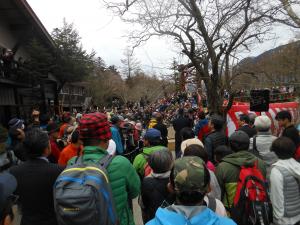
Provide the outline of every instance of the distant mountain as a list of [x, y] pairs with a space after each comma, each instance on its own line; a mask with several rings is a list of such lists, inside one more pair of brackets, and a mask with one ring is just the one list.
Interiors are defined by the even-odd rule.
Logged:
[[263, 59], [274, 57], [276, 55], [280, 53], [284, 53], [281, 51], [287, 51], [287, 49], [299, 49], [299, 53], [298, 57], [300, 57], [300, 40], [294, 42], [279, 46], [270, 50], [266, 51], [263, 53], [255, 57], [249, 57], [245, 58], [239, 62], [238, 66], [239, 68], [244, 66], [245, 65], [257, 64], [258, 63]]

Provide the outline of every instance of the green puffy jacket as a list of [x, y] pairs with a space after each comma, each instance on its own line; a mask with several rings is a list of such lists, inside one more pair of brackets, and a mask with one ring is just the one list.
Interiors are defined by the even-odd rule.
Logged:
[[[248, 167], [253, 166], [256, 160], [258, 160], [258, 168], [262, 173], [263, 176], [266, 177], [266, 166], [264, 162], [260, 159], [255, 156], [251, 153], [247, 151], [241, 151], [226, 156], [222, 159], [221, 163], [217, 166], [215, 174], [219, 183], [221, 189], [222, 195], [222, 201], [226, 207], [231, 207], [236, 193], [238, 178], [239, 180], [240, 167], [243, 166]], [[229, 200], [229, 205], [228, 203]]]
[[[135, 170], [129, 161], [125, 157], [121, 156], [115, 156], [110, 164], [107, 169], [109, 180], [111, 184], [112, 192], [117, 213], [120, 223], [120, 225], [134, 225], [133, 215], [128, 205], [128, 201], [138, 196], [140, 192], [140, 180]], [[96, 163], [103, 157], [108, 153], [104, 150], [98, 147], [94, 146], [86, 146], [83, 150], [83, 160], [88, 164], [89, 162]], [[73, 165], [75, 158], [72, 158], [68, 163]]]
[[145, 156], [148, 156], [154, 152], [161, 150], [161, 149], [166, 147], [162, 146], [154, 146], [152, 147], [148, 147], [144, 148], [142, 153], [138, 154], [135, 158], [133, 164], [133, 166], [141, 177], [144, 177], [144, 168], [147, 162], [147, 158], [146, 160]]

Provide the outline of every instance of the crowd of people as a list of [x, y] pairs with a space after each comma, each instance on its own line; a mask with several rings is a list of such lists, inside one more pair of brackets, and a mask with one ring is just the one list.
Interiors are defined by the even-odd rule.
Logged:
[[[138, 202], [141, 209], [143, 223], [149, 225], [183, 225], [226, 224], [253, 225], [264, 224], [289, 225], [300, 224], [300, 146], [299, 132], [292, 122], [292, 115], [287, 111], [278, 112], [276, 119], [283, 132], [277, 137], [271, 134], [271, 119], [265, 115], [247, 114], [239, 115], [239, 128], [228, 137], [225, 130], [226, 123], [223, 116], [195, 110], [193, 106], [193, 100], [184, 96], [177, 99], [173, 96], [162, 100], [139, 111], [129, 108], [113, 112], [65, 113], [59, 117], [51, 118], [40, 114], [39, 110], [33, 110], [31, 123], [27, 124], [20, 118], [14, 118], [9, 121], [7, 128], [0, 126], [0, 224], [12, 225], [16, 211], [12, 208], [17, 205], [17, 212], [21, 217], [21, 225], [57, 225], [109, 224], [134, 225], [132, 200], [138, 197]], [[171, 113], [173, 118], [170, 124], [175, 129], [175, 154], [172, 154], [168, 140], [168, 127], [165, 123], [166, 119]]]

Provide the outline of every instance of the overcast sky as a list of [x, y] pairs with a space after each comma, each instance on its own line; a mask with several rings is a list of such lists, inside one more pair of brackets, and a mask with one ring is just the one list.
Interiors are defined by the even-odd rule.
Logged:
[[[104, 59], [107, 65], [113, 65], [121, 66], [120, 60], [123, 56], [123, 52], [128, 44], [125, 36], [132, 27], [126, 24], [122, 23], [118, 17], [113, 17], [110, 11], [104, 8], [102, 0], [27, 0], [50, 34], [52, 29], [58, 27], [62, 27], [63, 18], [66, 18], [68, 23], [73, 23], [81, 36], [84, 48], [88, 50], [94, 49], [100, 57]], [[165, 69], [169, 67], [174, 57], [181, 62], [183, 60], [176, 52], [170, 41], [156, 38], [148, 41], [146, 45], [138, 48], [135, 52], [136, 57], [140, 60], [144, 70], [158, 74], [169, 72]], [[288, 28], [277, 27], [276, 32], [278, 38], [276, 39], [255, 47], [251, 53], [245, 53], [245, 57], [259, 54], [266, 50], [270, 49], [287, 42], [294, 36], [292, 31]]]

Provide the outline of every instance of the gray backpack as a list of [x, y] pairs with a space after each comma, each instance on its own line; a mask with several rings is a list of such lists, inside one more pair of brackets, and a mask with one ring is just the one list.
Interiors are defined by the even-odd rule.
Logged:
[[58, 177], [54, 186], [54, 204], [57, 220], [59, 225], [114, 225], [118, 223], [111, 190], [106, 170], [107, 167], [112, 160], [113, 156], [107, 155], [100, 160], [98, 164], [90, 165], [84, 164], [82, 155], [77, 159], [74, 165], [67, 167]]

